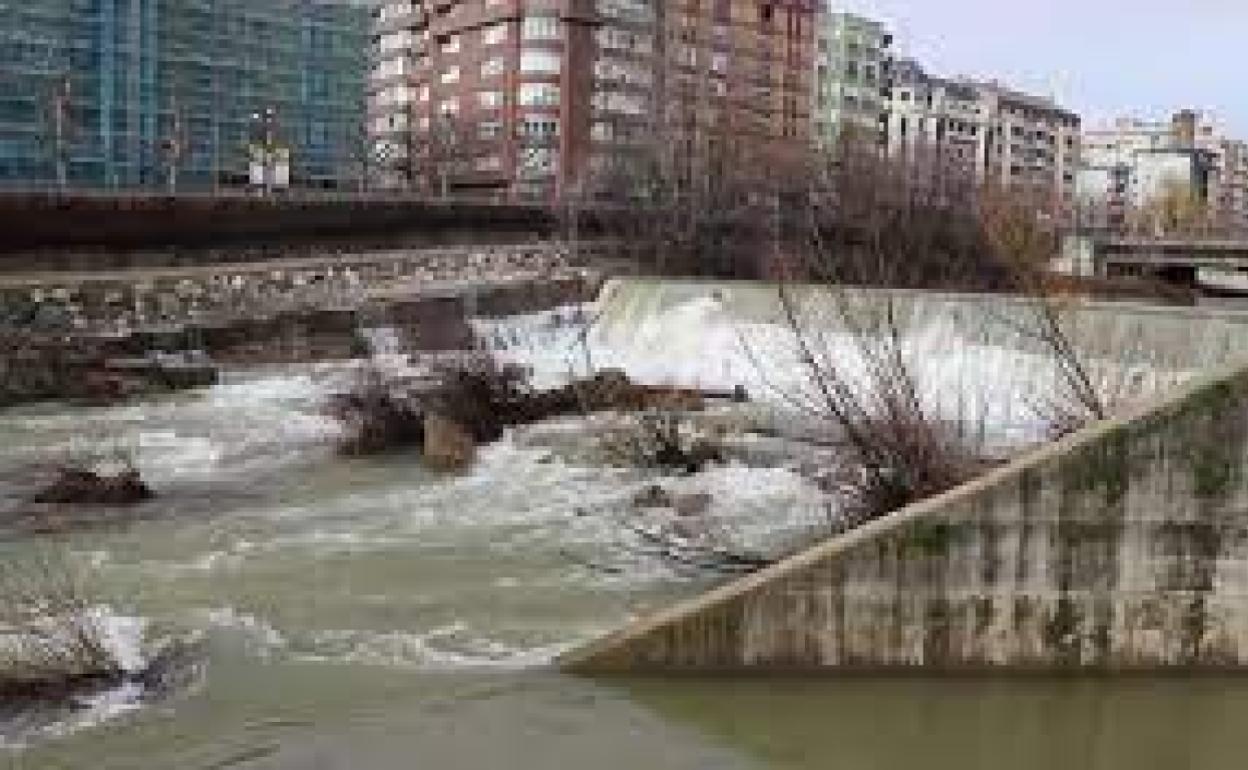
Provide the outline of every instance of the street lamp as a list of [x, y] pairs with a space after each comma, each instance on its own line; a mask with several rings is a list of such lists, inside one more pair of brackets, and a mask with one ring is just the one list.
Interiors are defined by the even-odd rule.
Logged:
[[250, 114], [252, 134], [250, 175], [252, 184], [260, 187], [267, 196], [277, 187], [289, 184], [289, 153], [278, 143], [278, 113], [272, 106]]

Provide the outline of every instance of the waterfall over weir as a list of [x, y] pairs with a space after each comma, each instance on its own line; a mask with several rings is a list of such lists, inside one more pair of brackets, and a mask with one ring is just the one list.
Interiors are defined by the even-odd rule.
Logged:
[[[596, 320], [587, 340], [596, 367], [619, 367], [645, 383], [724, 390], [743, 385], [755, 398], [783, 405], [816, 401], [793, 323], [799, 327], [812, 356], [844, 372], [864, 375], [875, 347], [847, 330], [847, 322], [868, 330], [882, 330], [891, 317], [926, 403], [951, 419], [978, 420], [1007, 438], [1036, 438], [1036, 405], [1060, 396], [1063, 384], [1052, 349], [1041, 341], [1050, 311], [1094, 376], [1132, 398], [1147, 398], [1236, 353], [1248, 352], [1240, 314], [1194, 309], [1155, 308], [1127, 303], [1060, 300], [1054, 303], [1004, 296], [838, 288], [804, 285], [785, 287], [792, 324], [776, 283], [687, 280], [627, 279], [608, 282], [594, 306]], [[1190, 323], [1200, 319], [1203, 333], [1192, 340]]]

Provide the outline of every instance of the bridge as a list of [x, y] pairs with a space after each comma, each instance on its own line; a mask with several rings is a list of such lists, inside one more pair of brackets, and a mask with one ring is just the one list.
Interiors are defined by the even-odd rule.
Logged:
[[1105, 277], [1128, 275], [1150, 275], [1172, 283], [1194, 288], [1199, 285], [1199, 270], [1231, 271], [1248, 273], [1248, 238], [1235, 239], [1111, 237], [1081, 237], [1068, 241], [1065, 251], [1067, 269], [1078, 275]]

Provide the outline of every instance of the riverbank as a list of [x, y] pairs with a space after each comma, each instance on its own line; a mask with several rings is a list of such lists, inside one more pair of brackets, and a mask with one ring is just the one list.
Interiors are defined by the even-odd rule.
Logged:
[[[317, 762], [405, 767], [421, 755], [448, 767], [487, 767], [551, 757], [596, 757], [602, 767], [690, 767], [825, 766], [835, 747], [793, 731], [782, 746], [767, 744], [773, 714], [836, 709], [837, 690], [804, 691], [802, 682], [769, 682], [773, 701], [754, 693], [735, 700], [731, 683], [671, 681], [654, 690], [569, 680], [551, 671], [551, 663], [570, 649], [714, 585], [719, 576], [685, 571], [647, 546], [656, 526], [693, 526], [680, 510], [702, 505], [717, 537], [778, 556], [822, 536], [836, 511], [806, 461], [774, 446], [781, 431], [753, 431], [749, 425], [819, 428], [784, 412], [780, 395], [802, 383], [790, 367], [797, 352], [767, 314], [766, 286], [613, 283], [595, 306], [470, 321], [470, 331], [505, 362], [532, 367], [534, 383], [553, 387], [584, 370], [618, 368], [644, 386], [729, 393], [741, 385], [754, 401], [723, 419], [745, 427], [727, 460], [690, 474], [604, 462], [599, 449], [610, 425], [576, 416], [518, 428], [485, 447], [465, 472], [447, 474], [423, 466], [415, 452], [344, 458], [337, 451], [343, 430], [322, 409], [359, 361], [230, 367], [213, 387], [92, 410], [49, 402], [0, 412], [0, 480], [13, 479], [36, 459], [107, 442], [128, 447], [158, 496], [115, 517], [101, 509], [99, 526], [46, 539], [10, 530], [0, 552], [53, 541], [88, 571], [100, 605], [121, 617], [143, 619], [155, 636], [174, 628], [203, 635], [205, 680], [156, 705], [121, 694], [86, 719], [44, 714], [6, 723], [5, 741], [30, 746], [17, 760], [51, 768], [107, 760], [119, 768], [218, 765], [299, 768]], [[963, 394], [966, 404], [992, 405], [990, 428], [1003, 452], [1039, 440], [1027, 402], [1045, 384], [1046, 360], [985, 332], [964, 298], [936, 295], [906, 306], [927, 395]], [[1178, 357], [1160, 357], [1141, 380], [1157, 387], [1185, 375]], [[405, 365], [391, 328], [373, 327], [378, 361]], [[1242, 338], [1230, 324], [1227, 335], [1178, 349], [1192, 362]], [[875, 714], [900, 709], [907, 698], [939, 691], [917, 683], [876, 702]], [[1091, 314], [1088, 328], [1113, 328], [1110, 314]], [[964, 705], [999, 704], [988, 687]], [[1074, 739], [1084, 735], [1074, 723], [1052, 728]], [[904, 738], [904, 726], [886, 721], [879, 729]], [[1079, 709], [1077, 696], [1059, 693], [1050, 697]], [[807, 756], [801, 740], [811, 740], [819, 754]], [[1034, 713], [1024, 699], [1015, 714]], [[760, 372], [759, 351], [772, 368]]]

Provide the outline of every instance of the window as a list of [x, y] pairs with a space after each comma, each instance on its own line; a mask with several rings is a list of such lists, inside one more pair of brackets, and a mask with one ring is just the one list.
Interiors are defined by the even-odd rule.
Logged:
[[478, 124], [478, 135], [481, 140], [490, 140], [495, 139], [502, 135], [503, 127], [503, 122], [496, 120], [484, 121]]
[[550, 16], [530, 16], [523, 19], [522, 28], [522, 38], [526, 40], [558, 40], [561, 36], [560, 21], [558, 17]]
[[556, 117], [538, 116], [534, 115], [522, 118], [520, 129], [521, 134], [526, 137], [541, 139], [557, 138], [559, 131], [559, 121]]
[[505, 70], [505, 63], [503, 57], [494, 57], [483, 62], [481, 66], [481, 73], [482, 77], [488, 77], [499, 76], [503, 74]]
[[519, 104], [526, 106], [558, 106], [560, 98], [560, 90], [558, 85], [540, 83], [522, 83], [519, 89]]
[[497, 109], [503, 107], [503, 92], [495, 90], [483, 91], [479, 92], [479, 103], [482, 108], [489, 109]]
[[559, 74], [561, 70], [561, 55], [557, 52], [542, 50], [526, 50], [521, 51], [520, 69], [522, 73], [533, 74]]
[[522, 153], [517, 160], [517, 171], [521, 176], [526, 178], [552, 176], [558, 171], [558, 157], [554, 148], [531, 148]]
[[492, 45], [497, 45], [503, 43], [507, 40], [508, 34], [507, 26], [503, 23], [498, 23], [484, 28], [482, 34], [482, 43], [487, 46]]

